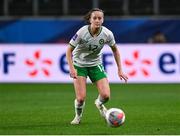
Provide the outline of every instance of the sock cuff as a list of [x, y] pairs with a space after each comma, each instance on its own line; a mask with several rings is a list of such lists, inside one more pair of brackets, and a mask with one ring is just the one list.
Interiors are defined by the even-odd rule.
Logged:
[[85, 101], [84, 101], [80, 103], [76, 100], [78, 99], [75, 99], [74, 102], [75, 107], [78, 108], [83, 108], [85, 105]]
[[110, 99], [108, 98], [102, 98], [99, 94], [98, 98], [98, 102], [99, 100], [100, 104], [104, 104], [105, 103]]

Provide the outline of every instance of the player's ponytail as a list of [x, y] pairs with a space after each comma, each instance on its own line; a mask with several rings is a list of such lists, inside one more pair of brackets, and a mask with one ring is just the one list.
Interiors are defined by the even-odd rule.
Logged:
[[95, 11], [99, 11], [103, 13], [104, 15], [104, 11], [98, 8], [94, 8], [90, 10], [84, 17], [85, 22], [88, 24], [90, 24], [90, 21], [89, 21], [92, 13]]

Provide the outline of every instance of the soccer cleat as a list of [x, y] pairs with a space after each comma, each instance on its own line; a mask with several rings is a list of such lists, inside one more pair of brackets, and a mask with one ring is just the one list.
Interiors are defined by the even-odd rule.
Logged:
[[79, 116], [75, 116], [75, 117], [71, 122], [72, 125], [76, 125], [80, 124], [81, 117]]
[[107, 111], [106, 107], [102, 104], [99, 104], [99, 102], [97, 98], [95, 101], [95, 104], [99, 111], [101, 115], [101, 116], [105, 118], [106, 111]]

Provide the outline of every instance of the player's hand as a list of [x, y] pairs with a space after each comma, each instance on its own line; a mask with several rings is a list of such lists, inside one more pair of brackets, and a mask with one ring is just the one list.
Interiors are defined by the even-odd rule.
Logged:
[[128, 78], [122, 71], [118, 71], [118, 76], [119, 74], [120, 79], [125, 81], [126, 84], [128, 79]]
[[76, 69], [72, 68], [71, 70], [70, 68], [70, 77], [76, 79], [77, 79], [77, 73]]

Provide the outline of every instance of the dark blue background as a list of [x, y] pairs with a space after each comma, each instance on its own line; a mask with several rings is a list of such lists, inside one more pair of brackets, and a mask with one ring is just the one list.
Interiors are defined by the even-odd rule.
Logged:
[[[82, 20], [76, 19], [22, 19], [17, 20], [0, 21], [0, 43], [64, 43], [68, 42], [78, 29], [85, 24]], [[180, 42], [180, 20], [172, 19], [159, 19], [139, 18], [132, 19], [105, 19], [104, 26], [108, 27], [114, 34], [117, 43], [146, 43], [149, 37], [150, 37], [157, 31], [162, 31], [166, 36], [169, 43], [176, 43]]]

